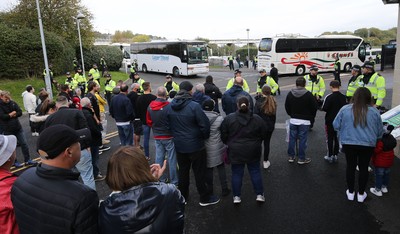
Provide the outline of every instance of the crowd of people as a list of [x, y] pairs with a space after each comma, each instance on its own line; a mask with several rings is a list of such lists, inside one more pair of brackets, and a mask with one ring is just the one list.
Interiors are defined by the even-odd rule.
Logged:
[[[0, 90], [0, 185], [4, 202], [0, 209], [8, 214], [0, 218], [5, 225], [0, 230], [4, 233], [135, 233], [182, 233], [184, 226], [184, 210], [189, 199], [190, 171], [193, 170], [200, 206], [216, 205], [221, 200], [214, 189], [214, 168], [217, 169], [221, 197], [229, 196], [232, 191], [233, 204], [240, 204], [242, 182], [246, 165], [254, 190], [255, 200], [261, 204], [265, 202], [265, 198], [261, 168], [267, 169], [272, 165], [269, 158], [271, 138], [275, 129], [277, 105], [274, 95], [280, 95], [277, 69], [273, 67], [269, 75], [266, 70], [261, 69], [254, 98], [249, 94], [250, 88], [238, 69], [234, 71], [235, 76], [228, 81], [227, 89], [223, 94], [214, 83], [212, 76], [207, 76], [204, 84], [193, 84], [187, 80], [177, 84], [170, 75], [166, 75], [166, 82], [153, 93], [151, 83], [146, 81], [133, 69], [130, 75], [133, 84], [129, 87], [124, 81], [114, 82], [106, 72], [105, 97], [100, 94], [100, 73], [94, 64], [88, 80], [78, 82], [82, 75], [79, 67], [74, 79], [69, 72], [65, 83], [60, 86], [60, 92], [53, 102], [45, 90], [40, 90], [37, 102], [33, 87], [28, 85], [23, 95], [24, 106], [29, 116], [32, 136], [38, 136], [37, 151], [41, 160], [40, 164], [30, 159], [29, 150], [19, 118], [22, 114], [21, 108], [12, 100], [9, 92]], [[368, 167], [371, 158], [375, 166], [376, 184], [369, 191], [379, 197], [388, 192], [388, 177], [393, 160], [396, 141], [390, 133], [393, 129], [392, 125], [383, 124], [376, 106], [380, 106], [385, 96], [385, 81], [367, 61], [362, 67], [354, 65], [346, 96], [340, 92], [341, 80], [335, 79], [329, 85], [332, 92], [325, 97], [325, 81], [318, 73], [318, 66], [310, 66], [310, 74], [296, 79], [296, 86], [286, 95], [285, 109], [290, 118], [287, 122], [288, 134], [288, 162], [303, 165], [310, 163], [312, 158], [306, 156], [308, 134], [312, 127], [318, 110], [326, 111], [325, 122], [328, 152], [324, 159], [330, 163], [336, 162], [341, 146], [346, 156], [347, 199], [355, 200], [355, 170], [359, 170], [357, 201], [363, 203], [367, 195]], [[115, 120], [121, 147], [115, 150], [108, 162], [107, 171], [103, 176], [98, 166], [99, 153], [109, 150], [105, 136], [107, 123], [105, 119], [106, 109]], [[23, 166], [16, 161], [16, 148], [17, 140], [21, 146], [26, 165], [36, 165], [17, 178], [9, 171], [13, 164], [16, 168]], [[112, 192], [100, 205], [95, 181], [105, 180]], [[150, 134], [152, 130], [156, 155], [150, 156]], [[227, 164], [231, 169], [231, 190], [229, 186], [226, 172]], [[219, 104], [220, 98], [225, 116], [220, 113]]]

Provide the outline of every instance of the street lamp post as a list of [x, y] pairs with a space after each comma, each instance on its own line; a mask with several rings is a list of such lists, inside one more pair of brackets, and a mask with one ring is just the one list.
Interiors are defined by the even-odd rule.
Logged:
[[79, 40], [80, 46], [81, 59], [83, 75], [85, 78], [85, 74], [84, 59], [83, 54], [82, 43], [80, 31], [80, 20], [85, 18], [85, 16], [80, 12], [78, 12], [78, 14], [75, 19], [76, 19], [77, 23], [77, 27]]
[[249, 69], [250, 65], [249, 63], [250, 63], [249, 48], [249, 43], [250, 45], [249, 40], [249, 33], [250, 29], [246, 29], [247, 33], [247, 44], [248, 54], [248, 58], [247, 65]]
[[42, 20], [40, 10], [39, 0], [36, 0], [36, 2], [38, 14], [39, 27], [40, 31], [42, 45], [44, 60], [46, 73], [45, 75], [45, 79], [46, 89], [49, 94], [49, 98], [52, 99], [53, 99], [52, 89], [51, 84], [52, 86], [50, 79], [50, 74], [48, 62], [46, 47], [44, 34], [43, 29]]

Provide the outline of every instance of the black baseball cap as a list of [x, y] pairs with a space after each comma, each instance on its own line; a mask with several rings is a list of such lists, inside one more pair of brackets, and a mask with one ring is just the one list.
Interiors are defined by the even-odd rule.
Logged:
[[241, 73], [243, 73], [238, 69], [237, 68], [234, 72], [234, 74]]
[[75, 130], [67, 125], [63, 124], [57, 124], [49, 127], [42, 131], [37, 142], [37, 152], [42, 151], [47, 155], [40, 155], [48, 159], [53, 159], [62, 153], [65, 149], [69, 147], [73, 144], [81, 141], [90, 139], [91, 135], [90, 130], [86, 128], [78, 130]]

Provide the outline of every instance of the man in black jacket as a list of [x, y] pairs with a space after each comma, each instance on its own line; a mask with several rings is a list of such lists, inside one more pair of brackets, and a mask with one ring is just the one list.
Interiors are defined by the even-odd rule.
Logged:
[[[50, 115], [46, 120], [45, 124], [45, 128], [49, 127], [56, 124], [63, 124], [68, 126], [76, 130], [88, 128], [87, 122], [82, 112], [78, 109], [68, 108], [68, 102], [66, 98], [62, 96], [58, 96], [56, 100], [56, 104], [58, 111]], [[89, 148], [90, 146], [90, 141], [86, 140], [87, 141], [81, 141], [81, 156], [79, 161], [76, 166], [82, 178], [84, 184], [95, 190], [96, 190], [93, 174], [93, 169], [91, 155]]]
[[[15, 135], [18, 141], [21, 146], [22, 152], [24, 156], [25, 165], [34, 165], [38, 164], [34, 161], [30, 160], [29, 148], [25, 137], [23, 129], [18, 119], [18, 118], [22, 116], [22, 111], [16, 102], [12, 101], [9, 91], [0, 91], [0, 134], [5, 135]], [[14, 167], [19, 168], [24, 166], [15, 159]]]
[[100, 181], [105, 179], [105, 177], [101, 175], [98, 165], [99, 155], [99, 148], [102, 144], [102, 140], [101, 129], [100, 124], [96, 122], [95, 114], [92, 108], [91, 101], [88, 97], [86, 97], [81, 100], [82, 110], [84, 116], [88, 124], [89, 129], [91, 133], [92, 139], [89, 145], [92, 158], [93, 172], [94, 180], [96, 181]]
[[322, 110], [326, 112], [325, 119], [325, 126], [327, 138], [328, 150], [328, 154], [323, 158], [329, 162], [337, 162], [337, 156], [339, 152], [339, 144], [336, 132], [333, 127], [333, 122], [337, 114], [342, 107], [347, 104], [347, 100], [346, 96], [339, 91], [340, 87], [340, 83], [337, 79], [330, 82], [330, 86], [332, 93], [326, 96], [323, 103]]
[[222, 94], [218, 87], [213, 83], [213, 77], [210, 75], [209, 74], [206, 78], [206, 82], [204, 84], [205, 91], [205, 95], [209, 96], [210, 98], [214, 100], [215, 104], [214, 109], [215, 112], [220, 113], [219, 108], [218, 99], [221, 98], [222, 98]]
[[86, 129], [77, 131], [63, 124], [58, 124], [45, 129], [40, 135], [37, 143], [37, 147], [42, 163], [36, 168], [29, 169], [19, 176], [13, 186], [11, 193], [12, 202], [14, 207], [16, 219], [21, 233], [37, 234], [42, 233], [98, 233], [97, 221], [99, 200], [96, 191], [84, 185], [79, 182], [79, 174], [71, 169], [80, 161], [81, 152], [79, 140], [86, 137], [90, 137], [90, 132]]
[[295, 149], [296, 141], [299, 140], [298, 149], [298, 164], [302, 165], [311, 162], [311, 159], [305, 157], [305, 153], [307, 146], [307, 136], [311, 123], [315, 116], [317, 109], [317, 103], [314, 97], [310, 92], [305, 89], [306, 81], [304, 77], [299, 77], [296, 81], [296, 88], [292, 89], [288, 94], [286, 98], [285, 105], [285, 109], [287, 113], [291, 117], [290, 122], [289, 143], [288, 148], [289, 162], [293, 163], [295, 159]]
[[[272, 77], [276, 83], [277, 84], [279, 85], [278, 80], [279, 82], [278, 70], [275, 66], [274, 63], [271, 63], [270, 77]], [[280, 94], [280, 89], [278, 85], [278, 89], [277, 92], [279, 96]]]

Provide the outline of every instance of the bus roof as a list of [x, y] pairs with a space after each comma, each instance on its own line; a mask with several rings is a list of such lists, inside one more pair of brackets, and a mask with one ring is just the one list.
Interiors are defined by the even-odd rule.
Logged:
[[160, 41], [144, 42], [135, 42], [131, 44], [165, 44], [182, 43], [206, 43], [205, 41], [193, 40], [184, 40], [180, 41], [176, 40], [177, 41]]
[[320, 38], [325, 39], [323, 38], [330, 39], [338, 39], [342, 38], [349, 39], [360, 39], [362, 38], [357, 36], [351, 35], [323, 35], [316, 37], [308, 37], [300, 35], [301, 36], [290, 36], [292, 35], [287, 36], [283, 35], [284, 36], [278, 35], [274, 37], [266, 37], [261, 39], [271, 39], [269, 38], [279, 39], [283, 38], [284, 39], [316, 39]]

